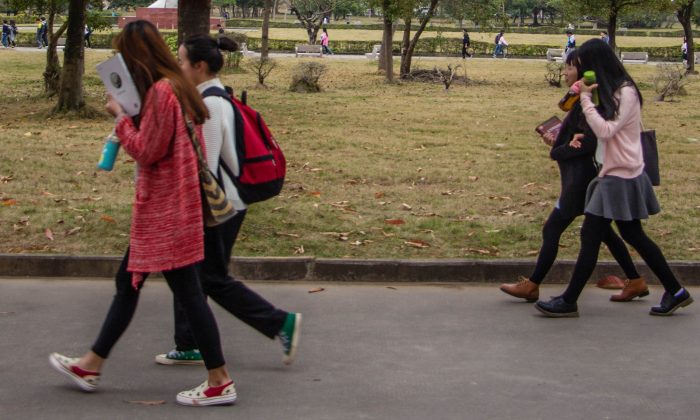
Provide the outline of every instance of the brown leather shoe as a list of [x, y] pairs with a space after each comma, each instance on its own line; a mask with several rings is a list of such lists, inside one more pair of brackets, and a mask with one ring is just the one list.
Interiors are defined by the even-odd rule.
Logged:
[[614, 302], [628, 302], [638, 297], [640, 298], [649, 295], [649, 290], [644, 278], [640, 278], [625, 281], [625, 285], [621, 293], [611, 296], [610, 300]]
[[613, 275], [609, 275], [600, 279], [597, 283], [597, 287], [605, 289], [624, 289], [626, 283], [618, 277]]
[[518, 298], [522, 298], [529, 302], [534, 302], [538, 300], [539, 296], [539, 285], [522, 276], [518, 276], [518, 282], [514, 284], [503, 284], [500, 286], [500, 290], [507, 294]]

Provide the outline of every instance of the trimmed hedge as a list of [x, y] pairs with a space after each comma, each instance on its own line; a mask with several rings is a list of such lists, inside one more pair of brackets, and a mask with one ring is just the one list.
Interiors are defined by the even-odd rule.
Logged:
[[[533, 34], [566, 34], [566, 28], [555, 27], [551, 26], [543, 26], [533, 27], [525, 26], [523, 27], [508, 27], [505, 31], [510, 33]], [[685, 35], [682, 30], [659, 32], [654, 32], [647, 30], [628, 30], [623, 32], [618, 30], [616, 36], [664, 37], [677, 37], [681, 38]], [[250, 19], [230, 19], [226, 21], [226, 28], [257, 28], [262, 26], [262, 20]], [[325, 26], [329, 29], [341, 29], [383, 30], [383, 25], [379, 23], [375, 24], [365, 24], [361, 25], [338, 23], [331, 23]], [[296, 21], [291, 20], [284, 22], [270, 22], [270, 28], [295, 28], [302, 29], [301, 25]], [[463, 29], [453, 26], [441, 26], [428, 24], [427, 30], [433, 31], [452, 32], [461, 32]], [[584, 35], [597, 35], [606, 28], [595, 29], [576, 29], [574, 33]], [[468, 32], [483, 33], [494, 33], [499, 30], [495, 28], [467, 28]], [[399, 23], [397, 26], [397, 31], [403, 31], [404, 25]], [[412, 30], [417, 30], [420, 25], [412, 25]], [[700, 31], [694, 31], [694, 36], [700, 36]]]
[[[433, 37], [425, 37], [420, 39], [416, 47], [415, 54], [426, 56], [461, 56], [461, 40], [455, 38]], [[338, 41], [329, 41], [329, 46], [336, 54], [363, 54], [371, 51], [378, 41]], [[621, 51], [633, 51], [648, 52], [651, 59], [670, 61], [680, 61], [679, 49], [675, 47], [631, 47], [629, 48], [621, 48]], [[508, 55], [512, 57], [522, 57], [541, 58], [546, 56], [546, 52], [551, 46], [523, 44], [508, 46]], [[283, 40], [269, 39], [269, 50], [276, 52], [293, 52], [296, 45], [306, 43], [299, 40]], [[110, 34], [92, 34], [91, 41], [93, 48], [111, 48], [112, 42], [118, 33]], [[491, 55], [493, 51], [493, 44], [484, 42], [472, 42], [471, 46], [477, 55]], [[20, 46], [35, 46], [35, 34], [25, 32], [19, 34], [17, 41]], [[247, 45], [250, 50], [260, 50], [261, 39], [247, 37]], [[401, 41], [393, 42], [393, 50], [395, 54], [400, 54], [401, 48]], [[164, 37], [173, 36], [165, 32]]]

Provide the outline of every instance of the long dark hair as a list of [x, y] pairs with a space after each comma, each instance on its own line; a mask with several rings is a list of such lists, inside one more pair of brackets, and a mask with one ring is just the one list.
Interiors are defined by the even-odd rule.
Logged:
[[174, 56], [153, 24], [144, 20], [137, 20], [128, 23], [113, 42], [113, 48], [121, 53], [142, 99], [145, 98], [147, 92], [154, 83], [164, 78], [169, 80], [175, 94], [180, 101], [185, 111], [193, 120], [197, 124], [202, 124], [208, 117], [208, 111], [197, 89], [183, 74]]
[[187, 53], [187, 57], [190, 63], [194, 64], [201, 61], [206, 62], [210, 74], [217, 74], [223, 66], [224, 60], [221, 51], [238, 51], [238, 44], [229, 38], [224, 36], [214, 39], [208, 35], [204, 34], [189, 36], [183, 44]]
[[644, 101], [637, 85], [622, 64], [610, 46], [602, 40], [594, 38], [583, 43], [577, 51], [582, 73], [591, 70], [595, 72], [596, 76], [597, 89], [600, 101], [600, 104], [597, 109], [601, 116], [607, 120], [613, 119], [619, 108], [619, 103], [614, 96], [615, 92], [624, 85], [630, 85], [636, 90], [641, 107]]

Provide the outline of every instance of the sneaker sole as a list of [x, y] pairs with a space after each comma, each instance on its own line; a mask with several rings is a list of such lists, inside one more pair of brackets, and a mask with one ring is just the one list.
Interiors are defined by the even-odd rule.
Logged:
[[68, 369], [53, 356], [53, 354], [49, 356], [49, 361], [52, 367], [60, 373], [69, 378], [76, 384], [85, 392], [93, 392], [96, 390], [97, 386], [89, 383]]
[[616, 299], [615, 297], [616, 295], [611, 296], [610, 299], [611, 302], [615, 302], [619, 303], [624, 302], [629, 302], [635, 299], [636, 298], [641, 298], [649, 295], [651, 293], [647, 290], [635, 295], [630, 297], [626, 299]]
[[550, 312], [544, 309], [537, 305], [534, 305], [536, 309], [546, 316], [550, 318], [574, 318], [579, 317], [579, 315], [578, 311], [567, 313], [556, 313]]
[[680, 308], [685, 307], [693, 303], [694, 301], [692, 297], [689, 297], [689, 298], [681, 302], [665, 313], [650, 311], [649, 314], [655, 316], [671, 316], [676, 310]]
[[286, 365], [290, 365], [294, 362], [296, 355], [301, 333], [302, 313], [297, 313], [295, 317], [294, 335], [293, 335], [289, 354], [283, 358], [283, 363]]
[[204, 365], [204, 360], [181, 360], [169, 359], [163, 355], [158, 355], [155, 357], [155, 361], [157, 364], [170, 366], [177, 365]]
[[539, 294], [538, 296], [533, 298], [531, 297], [526, 297], [520, 296], [513, 294], [506, 290], [502, 288], [499, 288], [499, 290], [508, 295], [516, 298], [525, 299], [527, 303], [532, 303], [536, 302], [539, 298]]
[[237, 394], [233, 393], [228, 395], [203, 399], [194, 399], [178, 395], [176, 399], [179, 404], [187, 406], [202, 406], [225, 405], [230, 405], [234, 404], [237, 399]]

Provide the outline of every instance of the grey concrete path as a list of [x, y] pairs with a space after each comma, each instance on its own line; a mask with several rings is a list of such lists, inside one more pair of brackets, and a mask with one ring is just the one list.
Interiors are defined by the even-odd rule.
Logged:
[[[153, 280], [145, 287], [135, 319], [107, 363], [98, 393], [82, 394], [49, 367], [47, 357], [52, 350], [76, 355], [86, 350], [96, 335], [114, 291], [110, 280], [3, 279], [0, 283], [0, 419], [183, 419], [187, 418], [290, 419], [696, 419], [700, 408], [697, 354], [700, 343], [699, 303], [667, 319], [647, 316], [648, 308], [659, 300], [661, 291], [655, 287], [648, 299], [623, 305], [607, 302], [608, 291], [588, 287], [580, 302], [581, 318], [552, 320], [540, 317], [530, 304], [517, 302], [492, 286], [375, 284], [250, 283], [253, 288], [285, 309], [304, 312], [305, 321], [299, 359], [293, 366], [282, 366], [280, 347], [215, 307], [227, 360], [238, 387], [239, 403], [230, 407], [192, 408], [179, 406], [173, 401], [177, 392], [201, 382], [205, 373], [202, 367], [164, 367], [153, 364], [153, 355], [171, 348], [171, 295], [162, 281]], [[544, 287], [543, 296], [560, 292], [562, 285]], [[129, 402], [164, 400], [162, 405], [146, 406]], [[325, 287], [324, 292], [308, 293], [314, 287]], [[689, 289], [700, 298], [699, 288]]]

